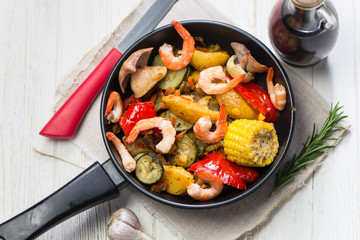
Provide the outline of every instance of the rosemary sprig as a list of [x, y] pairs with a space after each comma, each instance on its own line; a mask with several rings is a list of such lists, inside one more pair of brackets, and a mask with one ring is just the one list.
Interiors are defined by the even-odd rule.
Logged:
[[315, 162], [317, 158], [323, 154], [325, 149], [333, 148], [336, 146], [328, 145], [326, 141], [335, 141], [339, 139], [330, 137], [330, 135], [345, 128], [336, 125], [339, 121], [347, 117], [343, 115], [343, 112], [339, 112], [343, 106], [339, 106], [339, 103], [337, 103], [334, 108], [331, 104], [331, 109], [328, 117], [324, 123], [319, 133], [315, 134], [316, 128], [314, 123], [313, 128], [312, 135], [308, 137], [306, 141], [303, 145], [301, 152], [297, 155], [295, 154], [292, 159], [285, 163], [284, 169], [279, 170], [276, 176], [276, 181], [271, 196], [281, 188], [288, 183], [294, 180], [296, 175], [309, 164]]

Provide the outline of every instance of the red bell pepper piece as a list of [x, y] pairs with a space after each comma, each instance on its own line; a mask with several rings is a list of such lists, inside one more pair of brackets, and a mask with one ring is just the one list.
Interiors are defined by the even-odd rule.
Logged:
[[131, 96], [125, 99], [124, 102], [124, 111], [126, 111], [130, 105], [135, 103], [142, 102], [142, 99], [140, 98], [135, 98], [134, 95], [131, 95]]
[[155, 110], [154, 105], [152, 102], [137, 102], [139, 103], [134, 103], [128, 106], [128, 108], [124, 114], [121, 118], [119, 123], [126, 136], [128, 136], [131, 131], [138, 121], [144, 119], [155, 117], [157, 116], [157, 114]]
[[[269, 122], [275, 123], [277, 119], [278, 115], [278, 111], [277, 110], [273, 105], [271, 101], [270, 97], [266, 91], [262, 88], [256, 84], [252, 82], [248, 82], [250, 83], [240, 83], [234, 88], [251, 106], [253, 108], [257, 110], [265, 117], [264, 121]], [[231, 76], [227, 76], [229, 80], [231, 80]]]
[[239, 166], [226, 159], [221, 153], [217, 152], [212, 152], [201, 160], [191, 165], [187, 170], [196, 172], [203, 171], [211, 173], [217, 176], [226, 184], [235, 187], [239, 189], [246, 189], [246, 183], [250, 183], [257, 179], [259, 175], [259, 173], [251, 168]]

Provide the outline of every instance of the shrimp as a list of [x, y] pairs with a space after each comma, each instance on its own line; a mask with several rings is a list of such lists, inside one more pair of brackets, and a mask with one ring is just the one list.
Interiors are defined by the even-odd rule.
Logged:
[[195, 41], [194, 39], [186, 29], [178, 22], [174, 20], [171, 23], [174, 27], [183, 40], [183, 49], [182, 47], [181, 55], [177, 57], [175, 57], [173, 51], [173, 47], [170, 45], [165, 43], [159, 48], [159, 52], [161, 59], [161, 60], [165, 67], [166, 67], [171, 70], [178, 70], [182, 69], [188, 65], [189, 64], [195, 50]]
[[199, 119], [195, 124], [193, 128], [194, 133], [197, 138], [202, 141], [206, 143], [215, 143], [221, 141], [225, 135], [227, 131], [228, 126], [227, 123], [227, 113], [226, 106], [224, 102], [222, 102], [220, 106], [219, 114], [218, 115], [218, 119], [216, 122], [216, 130], [213, 132], [209, 131], [212, 126], [210, 116], [206, 116]]
[[268, 71], [267, 77], [266, 79], [268, 91], [271, 101], [275, 108], [281, 111], [282, 110], [283, 110], [286, 104], [286, 91], [283, 85], [276, 83], [275, 87], [273, 84], [273, 80], [274, 72], [272, 68], [270, 67]]
[[202, 179], [206, 180], [210, 182], [211, 188], [203, 188], [199, 185], [195, 183], [190, 184], [187, 188], [187, 192], [189, 196], [195, 199], [200, 201], [204, 201], [212, 199], [219, 195], [222, 191], [223, 187], [223, 181], [218, 177], [213, 174], [207, 172], [201, 171], [193, 173], [196, 174], [194, 175]]
[[118, 92], [114, 91], [112, 91], [109, 97], [106, 110], [105, 115], [110, 122], [115, 123], [119, 122], [119, 120], [123, 113], [123, 103], [120, 96]]
[[[209, 95], [214, 94], [218, 95], [219, 94], [223, 94], [231, 90], [232, 89], [245, 78], [246, 74], [243, 74], [229, 82], [230, 83], [226, 83], [227, 79], [222, 67], [221, 66], [217, 66], [215, 67], [211, 67], [204, 70], [200, 72], [199, 78], [198, 82], [196, 86], [202, 89], [205, 93]], [[223, 81], [223, 83], [221, 82], [216, 83], [212, 81], [217, 80]]]
[[175, 139], [176, 131], [171, 122], [171, 121], [164, 119], [166, 118], [158, 117], [152, 117], [154, 118], [143, 119], [137, 122], [136, 124], [131, 131], [126, 141], [129, 144], [133, 142], [134, 142], [138, 135], [141, 131], [148, 130], [154, 128], [158, 128], [161, 130], [163, 138], [155, 147], [160, 153], [168, 153], [170, 150], [175, 141]]
[[132, 156], [130, 154], [122, 143], [120, 139], [116, 137], [116, 135], [115, 134], [111, 132], [107, 132], [106, 135], [109, 140], [114, 144], [121, 157], [123, 166], [126, 171], [130, 173], [130, 172], [134, 171], [136, 167], [136, 163]]

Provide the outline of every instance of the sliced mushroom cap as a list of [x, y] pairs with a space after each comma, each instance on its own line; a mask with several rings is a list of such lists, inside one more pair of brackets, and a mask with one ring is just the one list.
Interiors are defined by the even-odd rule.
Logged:
[[237, 58], [238, 58], [239, 62], [240, 62], [242, 58], [244, 58], [249, 50], [246, 47], [246, 46], [240, 43], [236, 42], [231, 42], [230, 44], [234, 51]]
[[130, 84], [135, 98], [141, 98], [155, 86], [157, 82], [161, 80], [165, 76], [167, 72], [167, 68], [163, 66], [145, 66], [147, 67], [137, 69], [137, 71], [133, 73], [131, 73], [131, 77]]
[[244, 70], [240, 65], [241, 64], [235, 64], [236, 55], [232, 55], [227, 62], [226, 67], [227, 72], [229, 73], [232, 78], [234, 78], [238, 77], [243, 74], [246, 74], [245, 78], [241, 81], [244, 82], [249, 82], [255, 78], [251, 72], [247, 73]]
[[124, 93], [127, 85], [130, 79], [130, 75], [129, 74], [136, 72], [138, 68], [143, 68], [146, 66], [152, 50], [153, 49], [152, 47], [150, 48], [141, 49], [133, 53], [125, 60], [120, 69], [119, 74], [119, 81], [120, 87], [123, 93]]
[[233, 49], [237, 58], [234, 63], [239, 63], [242, 68], [246, 71], [254, 73], [268, 72], [268, 67], [264, 65], [261, 64], [254, 59], [250, 52], [251, 51], [246, 48], [246, 46], [240, 43], [236, 42], [231, 42], [231, 46]]

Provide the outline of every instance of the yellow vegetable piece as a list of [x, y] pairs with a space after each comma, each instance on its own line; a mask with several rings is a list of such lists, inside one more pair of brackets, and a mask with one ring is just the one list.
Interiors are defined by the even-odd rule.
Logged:
[[238, 119], [229, 124], [227, 133], [224, 138], [224, 151], [227, 155], [227, 159], [239, 165], [254, 167], [262, 167], [268, 165], [272, 162], [276, 155], [279, 147], [278, 138], [273, 124], [261, 121], [242, 119]]
[[259, 113], [258, 111], [249, 106], [245, 100], [234, 90], [230, 90], [230, 91], [224, 94], [218, 95], [216, 95], [216, 99], [219, 104], [223, 101], [224, 101], [229, 117], [235, 119], [256, 119]]
[[227, 53], [223, 52], [204, 52], [197, 50], [195, 50], [191, 60], [190, 65], [194, 67], [196, 70], [201, 71], [207, 68], [215, 66], [224, 66], [229, 58], [230, 57]]
[[198, 71], [192, 71], [191, 75], [193, 83], [196, 84], [198, 83], [200, 72]]
[[146, 66], [146, 67], [138, 69], [135, 73], [131, 73], [131, 78], [130, 82], [132, 91], [133, 91], [135, 99], [136, 98], [140, 98], [142, 97], [148, 92], [162, 79], [163, 79], [167, 72], [167, 68], [162, 66]]
[[257, 118], [257, 120], [264, 121], [265, 120], [265, 116], [262, 114], [260, 112]]
[[188, 159], [186, 155], [183, 155], [179, 154], [174, 157], [174, 161], [176, 164], [177, 165], [183, 167], [185, 167], [187, 165], [188, 161]]
[[190, 123], [195, 124], [199, 118], [206, 116], [210, 116], [212, 123], [216, 122], [218, 118], [218, 111], [213, 111], [202, 105], [182, 96], [177, 96], [169, 95], [171, 96], [166, 96], [162, 98], [163, 101], [168, 109], [170, 109], [172, 113], [173, 113], [183, 120]]
[[192, 174], [184, 169], [184, 168], [176, 166], [164, 166], [164, 174], [163, 176], [158, 183], [164, 183], [167, 187], [165, 191], [171, 194], [176, 195], [182, 195], [186, 193], [187, 188], [190, 184], [194, 182], [194, 179]]

